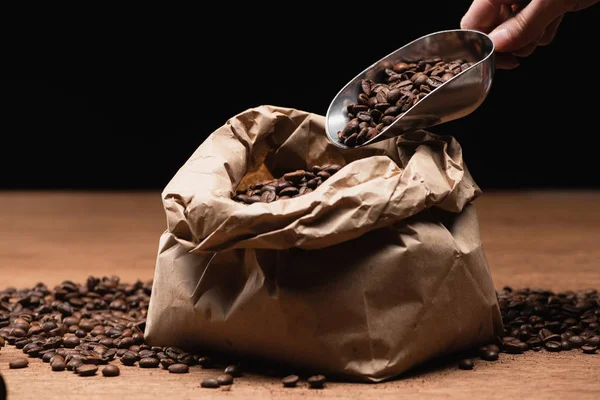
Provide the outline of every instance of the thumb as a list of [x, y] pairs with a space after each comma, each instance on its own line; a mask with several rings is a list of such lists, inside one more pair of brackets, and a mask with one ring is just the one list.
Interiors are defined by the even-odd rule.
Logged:
[[543, 35], [546, 28], [555, 18], [566, 12], [564, 2], [553, 0], [533, 0], [525, 7], [494, 29], [489, 35], [494, 43], [497, 52], [511, 52], [519, 49], [533, 42]]

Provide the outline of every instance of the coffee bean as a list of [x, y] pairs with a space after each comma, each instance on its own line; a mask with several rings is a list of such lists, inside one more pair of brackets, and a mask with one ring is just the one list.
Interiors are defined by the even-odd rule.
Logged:
[[284, 174], [283, 178], [287, 181], [294, 183], [300, 182], [303, 179], [305, 175], [305, 171], [301, 170], [296, 171]]
[[71, 359], [71, 360], [67, 362], [66, 367], [67, 370], [72, 371], [76, 371], [76, 370], [79, 366], [83, 365], [82, 361], [79, 359]]
[[89, 364], [84, 364], [78, 367], [77, 367], [76, 371], [79, 376], [91, 376], [95, 375], [99, 368], [95, 365]]
[[330, 178], [331, 176], [331, 174], [326, 171], [321, 171], [316, 175], [323, 181], [324, 181]]
[[[137, 354], [140, 359], [145, 358], [156, 358], [156, 352], [151, 350], [142, 350]], [[177, 354], [172, 357], [177, 357]]]
[[450, 72], [446, 72], [448, 73], [444, 73], [441, 78], [443, 82], [444, 81], [445, 82], [453, 78], [454, 76], [454, 74]]
[[400, 63], [396, 63], [393, 68], [393, 71], [400, 74], [405, 72], [406, 71], [410, 68], [409, 65], [403, 62], [398, 62]]
[[206, 388], [213, 388], [211, 389], [219, 388], [220, 386], [217, 380], [213, 378], [206, 378], [208, 379], [204, 379], [201, 383], [201, 387]]
[[218, 384], [222, 386], [232, 385], [234, 381], [234, 379], [232, 375], [228, 374], [222, 374], [224, 375], [220, 375], [217, 379]]
[[160, 363], [158, 359], [156, 358], [147, 357], [145, 358], [141, 358], [139, 362], [139, 366], [142, 368], [158, 368], [158, 367]]
[[583, 353], [588, 354], [595, 354], [597, 348], [594, 346], [587, 345], [583, 345], [581, 348], [583, 352]]
[[368, 96], [367, 97], [371, 95], [371, 82], [367, 80], [362, 80], [361, 83], [361, 87], [364, 95]]
[[597, 347], [600, 346], [600, 336], [591, 336], [586, 339], [586, 345]]
[[66, 365], [65, 361], [62, 357], [58, 359], [55, 359], [51, 364], [51, 369], [56, 372], [63, 371], [66, 369]]
[[42, 357], [42, 361], [45, 363], [49, 363], [51, 359], [55, 354], [53, 351], [48, 351], [50, 352], [46, 352]]
[[571, 350], [571, 347], [569, 341], [565, 340], [564, 339], [561, 343], [561, 350], [566, 351]]
[[186, 364], [181, 363], [178, 363], [168, 366], [168, 371], [171, 373], [177, 374], [188, 373], [189, 371], [189, 366]]
[[31, 347], [28, 348], [26, 352], [30, 357], [34, 358], [38, 357], [41, 351], [44, 349], [36, 344], [31, 344]]
[[411, 79], [412, 83], [417, 87], [426, 83], [428, 79], [428, 78], [427, 74], [421, 72], [417, 72]]
[[545, 343], [545, 346], [546, 350], [553, 352], [558, 352], [562, 350], [561, 342], [553, 341], [549, 341]]
[[498, 360], [499, 356], [499, 353], [495, 351], [488, 349], [487, 349], [480, 355], [481, 359], [485, 360], [486, 361], [494, 361]]
[[473, 361], [470, 359], [461, 359], [458, 364], [458, 368], [460, 369], [467, 370], [472, 370], [474, 366]]
[[504, 349], [507, 353], [512, 354], [522, 354], [523, 350], [519, 344], [513, 341], [514, 342], [505, 342], [503, 346]]
[[396, 119], [392, 116], [388, 115], [383, 117], [382, 118], [381, 120], [384, 125], [387, 126], [391, 125], [394, 121]]
[[120, 359], [120, 360], [124, 365], [129, 366], [133, 366], [139, 359], [138, 355], [132, 352], [126, 352]]
[[108, 365], [102, 369], [102, 375], [106, 377], [115, 377], [120, 375], [120, 371], [118, 367], [113, 365]]
[[309, 377], [307, 381], [310, 389], [319, 389], [323, 388], [326, 382], [326, 377], [322, 375], [315, 375], [310, 377]]
[[574, 335], [576, 336], [571, 336], [568, 340], [570, 344], [571, 348], [579, 348], [583, 345], [585, 344], [585, 340], [580, 336]]
[[63, 339], [63, 343], [66, 348], [73, 348], [80, 344], [80, 340], [78, 337], [74, 336], [70, 336]]
[[201, 357], [198, 359], [198, 363], [202, 368], [207, 369], [213, 368], [213, 362], [211, 358], [209, 357], [203, 356], [205, 357]]
[[296, 386], [299, 381], [299, 377], [296, 375], [289, 375], [282, 379], [282, 382], [283, 386], [287, 388], [296, 387]]
[[226, 367], [224, 371], [225, 374], [228, 374], [235, 378], [241, 377], [242, 375], [241, 369], [236, 365], [230, 365]]
[[20, 369], [25, 368], [27, 367], [29, 363], [27, 359], [23, 358], [18, 358], [9, 362], [9, 368], [12, 369]]

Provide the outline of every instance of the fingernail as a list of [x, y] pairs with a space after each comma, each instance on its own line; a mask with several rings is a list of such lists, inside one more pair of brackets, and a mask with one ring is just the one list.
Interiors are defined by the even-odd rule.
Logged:
[[510, 40], [510, 35], [507, 29], [505, 28], [500, 28], [502, 29], [492, 31], [489, 35], [492, 40], [494, 44], [498, 51], [499, 50], [507, 45]]

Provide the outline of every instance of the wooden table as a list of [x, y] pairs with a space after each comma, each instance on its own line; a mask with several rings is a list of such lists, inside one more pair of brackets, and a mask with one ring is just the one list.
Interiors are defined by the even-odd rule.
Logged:
[[[27, 370], [8, 370], [9, 360], [22, 353], [10, 348], [0, 350], [0, 370], [9, 388], [9, 399], [97, 399], [130, 397], [136, 399], [256, 398], [265, 399], [284, 397], [297, 398], [430, 399], [503, 399], [512, 397], [542, 399], [571, 398], [575, 399], [600, 398], [600, 355], [593, 356], [572, 352], [554, 354], [529, 352], [524, 355], [502, 355], [499, 362], [491, 363], [478, 360], [473, 371], [458, 370], [455, 365], [432, 363], [399, 380], [375, 385], [363, 384], [329, 383], [327, 390], [315, 391], [304, 388], [282, 390], [279, 380], [256, 376], [241, 377], [229, 392], [199, 388], [200, 379], [214, 373], [194, 367], [188, 375], [172, 375], [163, 370], [145, 370], [137, 368], [121, 368], [122, 376], [118, 378], [82, 378], [68, 372], [54, 373], [38, 360], [33, 360]], [[63, 280], [83, 281], [91, 274], [98, 276], [118, 275], [125, 281], [152, 279], [159, 236], [166, 227], [159, 193], [74, 193], [0, 192], [0, 286], [27, 287], [41, 281], [53, 286]], [[600, 192], [536, 192], [498, 193], [488, 192], [475, 202], [480, 215], [484, 244], [497, 288], [507, 285], [518, 287], [543, 287], [555, 290], [600, 287]]]

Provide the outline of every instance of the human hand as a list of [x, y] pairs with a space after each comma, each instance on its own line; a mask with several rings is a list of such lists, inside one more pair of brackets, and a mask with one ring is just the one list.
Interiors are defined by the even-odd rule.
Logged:
[[476, 30], [489, 34], [495, 45], [496, 57], [496, 67], [504, 69], [513, 69], [519, 65], [518, 57], [526, 57], [532, 54], [537, 46], [544, 46], [551, 43], [565, 14], [569, 12], [581, 10], [591, 6], [600, 0], [533, 0], [529, 1], [515, 0], [474, 0], [469, 9], [461, 21], [461, 28]]

